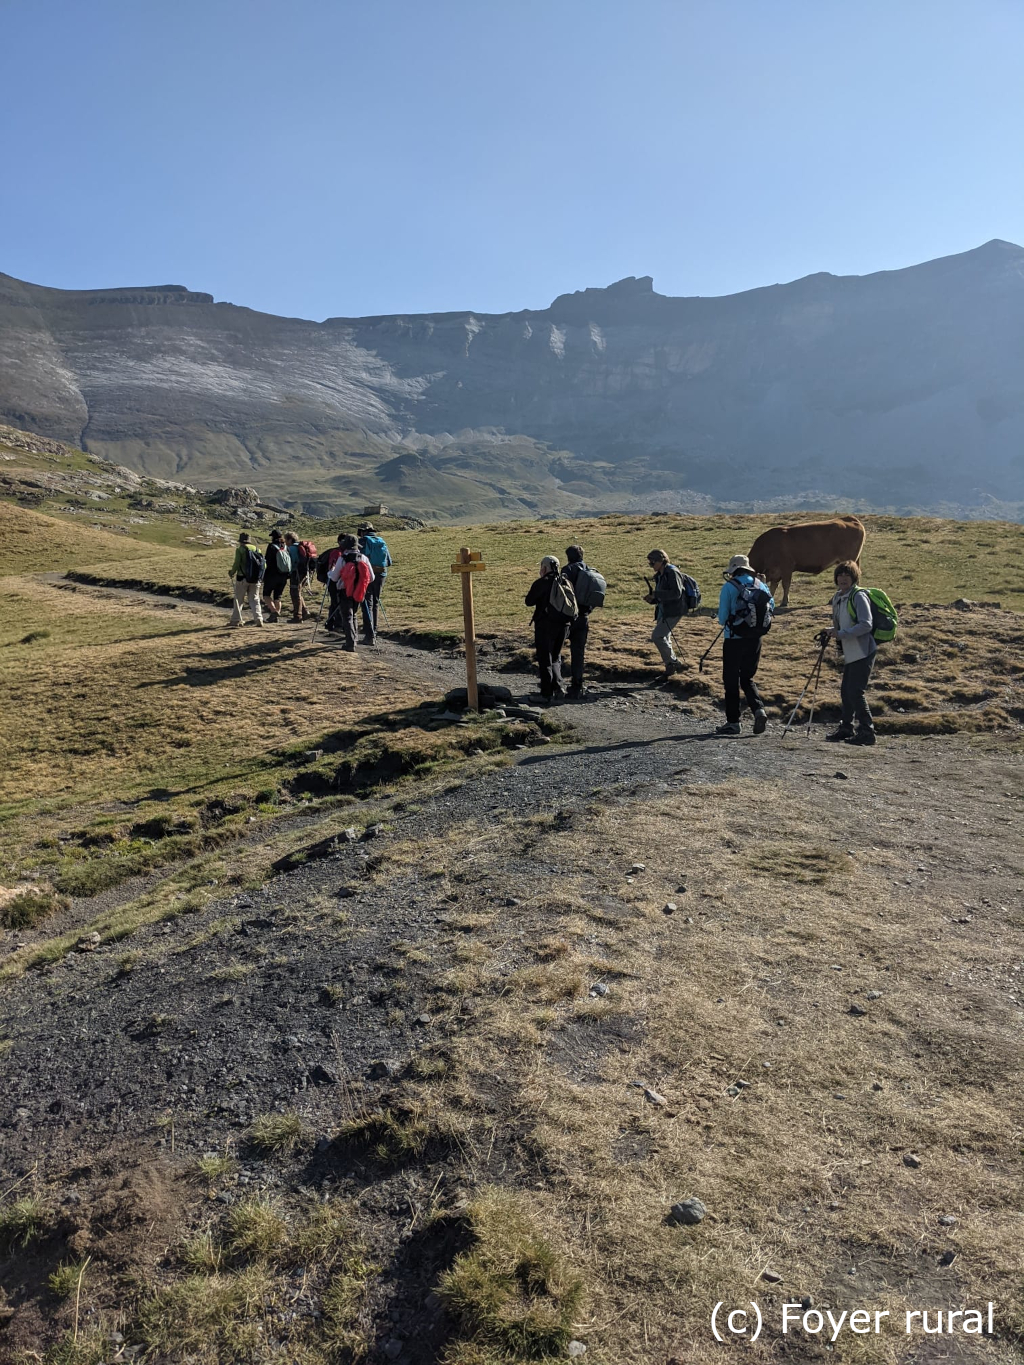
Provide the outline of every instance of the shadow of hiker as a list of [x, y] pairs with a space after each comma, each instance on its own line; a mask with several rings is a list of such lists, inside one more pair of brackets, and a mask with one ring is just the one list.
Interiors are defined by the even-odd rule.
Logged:
[[[202, 664], [185, 665], [181, 673], [167, 677], [142, 682], [137, 685], [139, 689], [169, 687], [179, 685], [194, 687], [212, 686], [224, 681], [237, 680], [278, 664], [286, 651], [289, 662], [296, 661], [321, 653], [316, 647], [308, 645], [298, 650], [294, 649], [295, 640], [281, 639], [255, 642], [240, 649], [217, 651], [205, 656]], [[221, 667], [209, 667], [205, 661], [230, 660]]]
[[726, 736], [718, 735], [713, 730], [706, 732], [656, 736], [646, 740], [627, 740], [616, 743], [589, 745], [539, 753], [532, 753], [520, 760], [518, 766], [528, 766], [534, 764], [555, 761], [567, 753], [599, 754], [644, 749], [660, 744], [717, 741], [734, 741], [754, 738], [754, 735]]

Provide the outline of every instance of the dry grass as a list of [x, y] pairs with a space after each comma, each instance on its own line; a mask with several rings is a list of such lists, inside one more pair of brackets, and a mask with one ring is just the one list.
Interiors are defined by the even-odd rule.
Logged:
[[254, 1150], [265, 1155], [271, 1155], [291, 1151], [304, 1136], [304, 1128], [300, 1115], [293, 1113], [261, 1114], [253, 1123], [247, 1135], [249, 1143]]
[[[714, 1303], [759, 1300], [769, 1324], [752, 1360], [801, 1345], [779, 1332], [780, 1304], [810, 1294], [817, 1306], [888, 1308], [901, 1324], [905, 1310], [996, 1303], [1003, 1343], [985, 1358], [1010, 1363], [1022, 1325], [1014, 1272], [1019, 1234], [1015, 1102], [1019, 1074], [1010, 990], [1024, 944], [1024, 923], [1011, 910], [1024, 878], [1024, 859], [991, 787], [1008, 779], [980, 768], [950, 806], [942, 791], [968, 757], [962, 747], [911, 793], [904, 770], [872, 768], [870, 785], [835, 783], [827, 757], [813, 759], [801, 784], [701, 786], [659, 796], [628, 829], [610, 812], [576, 825], [570, 859], [560, 838], [529, 822], [530, 854], [559, 878], [559, 897], [531, 900], [524, 884], [513, 916], [474, 926], [473, 938], [486, 948], [473, 998], [473, 1028], [433, 1086], [465, 1121], [492, 1123], [493, 1165], [473, 1142], [477, 1172], [531, 1190], [531, 1225], [542, 1238], [558, 1232], [569, 1271], [587, 1279], [593, 1307], [572, 1329], [601, 1365], [718, 1359], [709, 1321]], [[438, 863], [439, 887], [493, 885], [515, 833], [480, 829]], [[848, 1362], [909, 1360], [921, 1339], [901, 1334], [840, 1340], [833, 1358]], [[451, 1361], [530, 1358], [470, 1325]], [[672, 1202], [701, 1197], [711, 1214], [699, 1228], [670, 1227], [664, 1221]], [[958, 927], [963, 901], [1006, 902], [986, 926]], [[464, 1290], [480, 1304], [500, 1303], [500, 1290], [475, 1266]], [[700, 858], [677, 846], [680, 829], [700, 829]], [[601, 978], [611, 986], [606, 999], [587, 998], [586, 985]], [[465, 935], [448, 924], [445, 951], [454, 957]], [[631, 886], [624, 877], [634, 859], [647, 865]], [[638, 1080], [666, 1099], [660, 1107], [633, 1084]], [[660, 913], [669, 898], [682, 902], [674, 918]], [[598, 922], [581, 913], [587, 904], [606, 909]], [[783, 1276], [778, 1287], [759, 1278], [764, 1269]], [[951, 1269], [937, 1263], [949, 1248], [958, 1254]], [[907, 1151], [921, 1155], [920, 1169], [902, 1163]]]

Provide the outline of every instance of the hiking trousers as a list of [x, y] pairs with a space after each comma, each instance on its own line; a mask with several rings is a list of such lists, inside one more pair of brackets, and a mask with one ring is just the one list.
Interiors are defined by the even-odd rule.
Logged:
[[872, 655], [844, 664], [841, 686], [841, 722], [844, 727], [851, 728], [855, 719], [861, 729], [873, 729], [873, 720], [865, 696], [876, 655]]
[[540, 679], [540, 691], [543, 697], [549, 698], [563, 692], [561, 672], [561, 652], [565, 642], [568, 623], [544, 620], [535, 623], [535, 647]]
[[306, 620], [309, 614], [302, 595], [302, 580], [294, 576], [289, 582], [290, 593], [293, 611], [293, 621]]
[[727, 639], [723, 641], [723, 677], [726, 718], [727, 723], [739, 724], [741, 710], [740, 693], [742, 691], [752, 711], [763, 709], [763, 703], [754, 678], [759, 664], [761, 651], [761, 637]]
[[251, 609], [254, 621], [261, 624], [263, 620], [261, 600], [261, 584], [257, 582], [252, 583], [236, 579], [233, 585], [234, 604], [230, 620], [232, 626], [242, 625], [242, 610], [247, 602]]
[[582, 686], [583, 681], [586, 647], [589, 634], [589, 613], [581, 611], [575, 622], [570, 626], [568, 634], [570, 648], [571, 676], [573, 684]]
[[672, 632], [682, 618], [680, 615], [675, 617], [659, 618], [650, 637], [652, 641], [656, 646], [666, 667], [673, 663], [678, 662], [672, 638]]
[[375, 570], [375, 576], [367, 588], [365, 597], [361, 605], [362, 625], [363, 630], [369, 643], [374, 643], [378, 628], [378, 619], [380, 595], [385, 582], [385, 575]]
[[332, 598], [333, 602], [331, 614], [328, 620], [328, 629], [342, 632], [344, 636], [344, 647], [349, 650], [356, 649], [356, 616], [358, 604], [354, 598], [350, 597], [339, 587], [332, 585]]

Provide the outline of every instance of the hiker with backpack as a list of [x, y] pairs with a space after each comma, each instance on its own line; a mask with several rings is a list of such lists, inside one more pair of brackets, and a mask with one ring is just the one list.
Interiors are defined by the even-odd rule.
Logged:
[[358, 528], [359, 548], [369, 561], [373, 570], [374, 576], [362, 604], [362, 628], [366, 643], [375, 645], [378, 626], [378, 616], [381, 594], [389, 568], [393, 563], [386, 542], [376, 532], [372, 523], [365, 523]]
[[561, 674], [561, 653], [569, 628], [578, 616], [574, 590], [570, 581], [560, 570], [560, 562], [556, 556], [545, 556], [540, 563], [540, 575], [534, 582], [525, 598], [525, 605], [534, 607], [532, 622], [534, 628], [535, 648], [540, 678], [540, 696], [548, 702], [565, 696]]
[[303, 554], [302, 545], [308, 545], [308, 542], [299, 543], [296, 536], [289, 531], [284, 537], [285, 546], [291, 562], [291, 570], [288, 581], [293, 611], [291, 619], [293, 624], [298, 624], [308, 619], [309, 614], [302, 595], [302, 588], [308, 573], [308, 557]]
[[566, 695], [570, 698], [578, 698], [584, 694], [583, 682], [586, 647], [589, 634], [589, 622], [591, 611], [597, 607], [603, 607], [608, 584], [603, 576], [585, 563], [582, 548], [578, 545], [571, 545], [566, 550], [567, 564], [564, 573], [574, 589], [579, 614], [569, 627], [568, 635], [570, 648], [571, 682]]
[[233, 609], [229, 624], [233, 627], [243, 626], [242, 609], [248, 602], [256, 626], [262, 627], [261, 590], [264, 571], [264, 557], [251, 547], [249, 534], [241, 531], [230, 572], [234, 599]]
[[767, 715], [754, 678], [760, 659], [762, 639], [770, 630], [775, 606], [774, 599], [766, 584], [758, 578], [746, 555], [734, 555], [724, 573], [725, 581], [720, 593], [718, 620], [723, 629], [723, 675], [726, 721], [714, 731], [720, 735], [740, 735], [741, 690], [753, 714], [753, 734], [762, 734], [767, 726]]
[[335, 604], [328, 622], [327, 634], [337, 634], [339, 624], [344, 637], [343, 649], [353, 653], [356, 648], [356, 613], [373, 579], [373, 570], [367, 557], [359, 552], [356, 537], [349, 535], [339, 536], [339, 550], [328, 570], [328, 582], [334, 586]]
[[655, 549], [647, 555], [647, 561], [656, 576], [653, 584], [645, 578], [649, 591], [642, 600], [655, 607], [655, 626], [650, 638], [659, 650], [665, 670], [662, 682], [667, 682], [672, 675], [682, 670], [682, 665], [675, 652], [672, 633], [682, 617], [698, 606], [700, 601], [700, 591], [695, 581], [672, 564], [663, 550]]
[[290, 578], [292, 570], [292, 562], [280, 530], [274, 529], [271, 533], [265, 556], [265, 570], [263, 588], [264, 605], [270, 622], [277, 622], [280, 616], [284, 589]]
[[[837, 590], [832, 600], [833, 626], [822, 634], [835, 639], [844, 661], [841, 685], [841, 718], [839, 726], [825, 737], [827, 741], [869, 746], [876, 744], [874, 724], [865, 696], [877, 654], [876, 627], [869, 592], [860, 587], [860, 566], [852, 561], [842, 561], [834, 569], [834, 581]], [[879, 595], [891, 610], [892, 624], [884, 623], [881, 633], [889, 640], [895, 635], [896, 615], [884, 593]]]

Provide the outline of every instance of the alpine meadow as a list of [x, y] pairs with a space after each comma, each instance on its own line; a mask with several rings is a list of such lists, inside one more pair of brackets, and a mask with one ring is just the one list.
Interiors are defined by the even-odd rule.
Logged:
[[820, 5], [801, 0], [548, 0], [548, 4], [337, 0], [1, 0], [3, 197], [0, 247], [0, 1365], [973, 1365], [1024, 1365], [1024, 178], [1024, 6], [995, 0]]
[[[839, 663], [826, 656], [811, 726], [806, 705], [782, 734], [830, 617], [828, 576], [800, 577], [765, 641], [759, 686], [771, 719], [766, 735], [716, 740], [720, 692], [714, 601], [723, 566], [774, 521], [769, 515], [620, 515], [452, 528], [376, 518], [391, 552], [378, 645], [340, 653], [314, 620], [327, 586], [311, 579], [308, 623], [227, 629], [237, 518], [267, 517], [326, 548], [357, 523], [233, 508], [187, 486], [156, 482], [57, 442], [8, 428], [2, 434], [0, 669], [19, 710], [5, 737], [2, 916], [8, 1182], [0, 1206], [9, 1359], [528, 1362], [579, 1354], [612, 1363], [715, 1359], [714, 1305], [758, 1299], [766, 1329], [749, 1354], [822, 1358], [827, 1339], [781, 1318], [784, 1303], [906, 1313], [996, 1303], [997, 1336], [958, 1336], [960, 1357], [1014, 1361], [1020, 1332], [1016, 1110], [1024, 860], [1016, 837], [1024, 689], [1020, 649], [1020, 524], [865, 515], [864, 582], [885, 584], [900, 612], [897, 640], [881, 647], [870, 697], [880, 744], [860, 752], [819, 742], [838, 715]], [[606, 606], [592, 614], [585, 698], [548, 709], [514, 700], [530, 687], [523, 598], [542, 557], [577, 541], [607, 578]], [[657, 545], [705, 586], [705, 602], [675, 630], [681, 668], [661, 686], [643, 570]], [[499, 700], [477, 715], [444, 698], [465, 682], [460, 588], [449, 567], [462, 543], [480, 551], [487, 570], [474, 577], [480, 679]], [[833, 1359], [899, 1361], [917, 1338], [895, 1331], [836, 1338]]]

